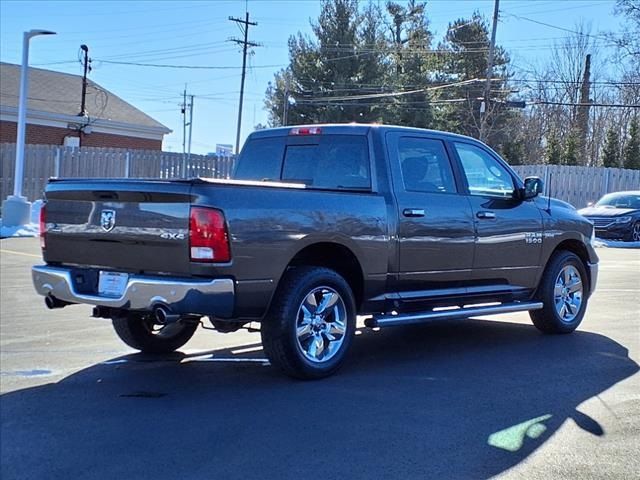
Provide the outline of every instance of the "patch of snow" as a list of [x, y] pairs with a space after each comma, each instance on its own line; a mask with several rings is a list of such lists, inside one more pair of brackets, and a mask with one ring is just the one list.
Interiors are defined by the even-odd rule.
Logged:
[[3, 226], [0, 218], [0, 238], [13, 237], [37, 237], [39, 234], [39, 224], [29, 223], [31, 224], [16, 226]]
[[30, 219], [30, 223], [25, 225], [13, 226], [5, 226], [2, 224], [2, 220], [0, 217], [0, 238], [15, 237], [35, 237], [39, 236], [39, 221], [40, 211], [43, 204], [43, 200], [37, 200], [32, 203]]
[[596, 238], [594, 242], [593, 241], [593, 246], [597, 248], [640, 248], [640, 242], [627, 242], [616, 240], [611, 240]]

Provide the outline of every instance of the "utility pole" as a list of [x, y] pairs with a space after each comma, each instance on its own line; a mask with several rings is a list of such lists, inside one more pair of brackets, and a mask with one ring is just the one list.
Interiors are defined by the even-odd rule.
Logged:
[[[183, 161], [182, 174], [183, 178], [186, 177], [187, 171], [189, 164], [191, 152], [192, 126], [193, 120], [193, 109], [194, 95], [187, 95], [187, 88], [185, 84], [185, 88], [183, 92], [183, 102], [181, 106], [181, 113], [183, 117], [183, 140], [182, 144], [183, 150]], [[187, 97], [189, 97], [189, 103], [187, 103]], [[187, 137], [187, 126], [189, 130]], [[188, 122], [187, 119], [187, 113], [188, 115]]]
[[580, 98], [580, 105], [577, 110], [577, 124], [579, 147], [580, 162], [584, 165], [588, 164], [586, 156], [586, 146], [588, 134], [589, 119], [590, 87], [590, 71], [591, 55], [587, 53], [585, 60], [585, 66], [582, 80]]
[[187, 159], [187, 163], [190, 163], [191, 150], [192, 140], [192, 135], [193, 115], [194, 95], [190, 95], [189, 112], [189, 124], [188, 122], [189, 128], [188, 142]]
[[480, 125], [480, 131], [479, 136], [481, 141], [484, 141], [487, 134], [487, 125], [489, 106], [491, 82], [492, 78], [494, 57], [495, 44], [499, 11], [499, 0], [495, 0], [493, 18], [491, 39], [489, 48], [487, 70], [486, 77], [486, 81], [482, 103], [480, 109], [481, 120]]
[[183, 118], [183, 140], [182, 144], [183, 154], [183, 160], [186, 156], [186, 136], [187, 122], [186, 118], [187, 100], [187, 95], [186, 84], [183, 93], [183, 102], [181, 106], [181, 111]]
[[84, 70], [82, 84], [82, 90], [81, 107], [80, 111], [79, 116], [87, 116], [86, 105], [87, 74], [92, 71], [90, 65], [92, 61], [88, 55], [88, 49], [87, 45], [83, 44], [80, 48], [84, 53], [84, 57], [82, 63]]
[[285, 86], [284, 96], [283, 115], [283, 121], [282, 125], [285, 126], [288, 124], [289, 96], [290, 84], [290, 79], [288, 75], [286, 75]]
[[249, 22], [249, 12], [246, 10], [245, 18], [244, 20], [233, 17], [229, 17], [229, 20], [235, 22], [239, 25], [243, 35], [243, 39], [231, 38], [228, 40], [243, 46], [243, 56], [241, 80], [240, 94], [238, 116], [235, 150], [236, 155], [239, 153], [239, 148], [241, 129], [242, 113], [243, 105], [244, 87], [246, 72], [246, 60], [248, 51], [248, 47], [258, 47], [261, 45], [259, 44], [248, 40], [248, 34], [249, 26], [258, 26], [257, 22]]

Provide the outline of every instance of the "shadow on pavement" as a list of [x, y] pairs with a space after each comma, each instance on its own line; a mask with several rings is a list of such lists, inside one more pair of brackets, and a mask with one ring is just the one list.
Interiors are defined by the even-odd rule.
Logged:
[[[87, 368], [55, 383], [2, 395], [2, 478], [178, 478], [182, 479], [313, 478], [329, 479], [488, 478], [516, 465], [540, 446], [570, 417], [589, 434], [607, 436], [599, 422], [575, 410], [578, 405], [639, 371], [623, 346], [601, 335], [579, 331], [567, 336], [542, 336], [532, 327], [510, 323], [473, 320], [465, 322], [364, 332], [357, 336], [349, 361], [336, 376], [317, 382], [295, 382], [259, 362], [204, 363], [180, 353], [160, 358], [131, 355]], [[262, 357], [262, 351], [234, 356], [230, 350], [211, 351], [213, 358]]]

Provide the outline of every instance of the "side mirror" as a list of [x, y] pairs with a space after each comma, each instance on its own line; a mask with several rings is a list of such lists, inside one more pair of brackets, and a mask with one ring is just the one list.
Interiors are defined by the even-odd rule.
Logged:
[[533, 176], [525, 178], [524, 183], [524, 187], [521, 191], [521, 199], [525, 200], [533, 198], [543, 193], [543, 181], [538, 177]]

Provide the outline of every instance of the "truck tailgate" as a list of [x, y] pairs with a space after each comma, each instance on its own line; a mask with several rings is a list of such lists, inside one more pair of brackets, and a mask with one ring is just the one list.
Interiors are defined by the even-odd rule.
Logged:
[[189, 212], [191, 200], [191, 183], [186, 181], [95, 180], [94, 179], [53, 181], [48, 186], [46, 192], [46, 247], [43, 252], [45, 261], [50, 264], [59, 264], [89, 266], [130, 273], [190, 274], [189, 247]]

